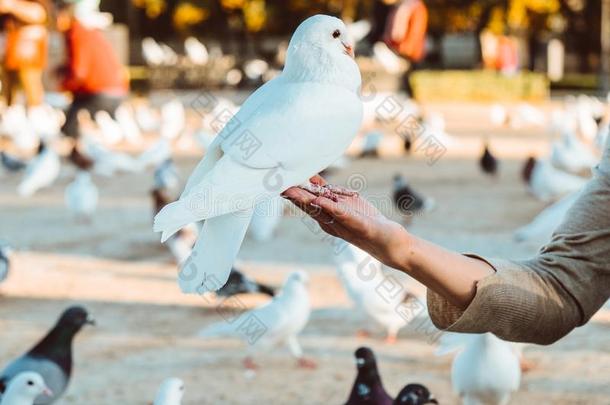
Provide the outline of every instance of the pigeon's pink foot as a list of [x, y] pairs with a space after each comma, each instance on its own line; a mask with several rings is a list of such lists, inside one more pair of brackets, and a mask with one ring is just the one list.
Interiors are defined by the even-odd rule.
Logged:
[[330, 199], [335, 202], [339, 201], [338, 200], [338, 196], [354, 196], [358, 194], [351, 190], [341, 187], [330, 185], [328, 184], [323, 186], [311, 183], [307, 183], [299, 187], [315, 195], [320, 197], [324, 197]]
[[397, 340], [397, 338], [396, 334], [388, 334], [386, 338], [385, 337], [385, 342], [386, 344], [391, 345], [396, 344]]
[[371, 333], [367, 330], [365, 329], [361, 329], [356, 332], [356, 337], [359, 338], [363, 339], [371, 337]]
[[254, 361], [251, 357], [246, 357], [243, 361], [243, 366], [248, 370], [257, 370], [259, 367]]
[[309, 369], [316, 369], [317, 367], [317, 363], [313, 360], [302, 357], [303, 358], [299, 358], [297, 362], [297, 366], [300, 368]]

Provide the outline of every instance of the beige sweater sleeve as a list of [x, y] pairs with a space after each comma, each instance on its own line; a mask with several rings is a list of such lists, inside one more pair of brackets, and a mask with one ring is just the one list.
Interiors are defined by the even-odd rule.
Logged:
[[554, 234], [552, 239], [535, 258], [525, 261], [486, 260], [497, 272], [478, 283], [475, 297], [466, 310], [461, 310], [434, 292], [428, 290], [428, 307], [433, 323], [442, 330], [473, 333], [491, 332], [506, 340], [546, 344], [551, 344], [567, 334], [575, 327], [583, 325], [610, 298], [610, 150], [608, 150], [591, 180]]

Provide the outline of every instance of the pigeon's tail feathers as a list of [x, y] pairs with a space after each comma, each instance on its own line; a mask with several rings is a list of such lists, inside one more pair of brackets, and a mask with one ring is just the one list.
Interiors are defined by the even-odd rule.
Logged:
[[233, 324], [228, 322], [218, 322], [206, 327], [201, 329], [197, 334], [198, 337], [205, 338], [210, 338], [229, 337], [235, 335], [235, 328]]
[[181, 229], [191, 223], [196, 222], [199, 220], [193, 211], [188, 209], [188, 207], [181, 201], [176, 201], [165, 206], [154, 218], [154, 232], [162, 232], [161, 242], [163, 243]]
[[183, 292], [201, 294], [208, 291], [216, 291], [225, 285], [228, 279], [236, 257], [238, 253], [253, 214], [253, 210], [249, 209], [207, 219], [204, 223], [202, 230], [190, 256], [181, 267], [179, 278], [179, 285]]
[[454, 352], [461, 351], [470, 341], [475, 335], [469, 334], [455, 333], [447, 332], [442, 335], [440, 339], [439, 344], [434, 354], [438, 356], [443, 356]]

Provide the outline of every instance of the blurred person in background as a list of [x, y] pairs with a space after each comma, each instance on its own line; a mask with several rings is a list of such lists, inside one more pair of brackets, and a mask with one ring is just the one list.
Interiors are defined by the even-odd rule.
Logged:
[[386, 28], [384, 35], [384, 42], [397, 53], [401, 56], [406, 59], [409, 65], [403, 79], [403, 86], [410, 96], [414, 96], [410, 82], [410, 76], [417, 67], [418, 63], [424, 59], [425, 55], [425, 46], [428, 23], [428, 9], [422, 0], [401, 0], [393, 9], [388, 17]]
[[107, 14], [98, 12], [99, 0], [60, 0], [57, 4], [57, 29], [64, 34], [66, 42], [67, 63], [59, 72], [63, 77], [62, 85], [64, 90], [71, 92], [74, 97], [66, 115], [66, 121], [62, 129], [63, 134], [77, 139], [79, 133], [77, 114], [81, 110], [88, 110], [92, 115], [99, 111], [106, 111], [114, 118], [115, 112], [122, 102], [127, 98], [129, 89], [127, 69], [121, 64], [118, 56], [110, 43], [106, 38], [102, 30], [112, 23]]
[[47, 26], [52, 19], [52, 5], [49, 0], [0, 0], [0, 13], [4, 18], [4, 27], [6, 34], [6, 42], [5, 55], [3, 63], [4, 74], [3, 81], [3, 93], [9, 106], [14, 104], [16, 88], [20, 84], [24, 91], [28, 108], [42, 105], [44, 97], [43, 71], [47, 64], [48, 42], [49, 31]]

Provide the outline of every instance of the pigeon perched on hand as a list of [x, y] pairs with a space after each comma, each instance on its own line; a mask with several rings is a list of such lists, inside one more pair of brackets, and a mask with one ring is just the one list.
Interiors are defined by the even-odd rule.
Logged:
[[[188, 270], [183, 268], [179, 276], [180, 288], [187, 293], [203, 293], [213, 286], [216, 290], [226, 283], [257, 203], [279, 195], [288, 188], [299, 185], [317, 194], [331, 197], [337, 194], [354, 195], [348, 191], [330, 186], [315, 186], [308, 180], [339, 158], [351, 143], [360, 126], [362, 118], [362, 104], [359, 94], [361, 76], [353, 54], [353, 47], [346, 28], [341, 20], [330, 16], [318, 15], [307, 19], [298, 27], [291, 40], [284, 69], [281, 75], [265, 84], [249, 97], [238, 112], [215, 139], [203, 159], [192, 174], [180, 199], [164, 208], [155, 219], [154, 232], [163, 232], [162, 242], [186, 225], [205, 220], [202, 232], [195, 246]], [[214, 283], [205, 283], [208, 278], [214, 278]]]
[[12, 379], [5, 392], [0, 399], [0, 405], [33, 405], [36, 398], [42, 396], [51, 397], [53, 394], [51, 390], [47, 387], [44, 380], [41, 375], [35, 372], [23, 372]]
[[216, 292], [217, 296], [228, 297], [240, 294], [246, 294], [261, 293], [272, 297], [275, 296], [275, 290], [274, 288], [257, 282], [239, 271], [233, 268], [227, 282], [221, 289]]
[[357, 375], [351, 392], [345, 405], [393, 405], [393, 400], [384, 389], [378, 369], [374, 353], [370, 348], [362, 347], [356, 350], [355, 354], [357, 371]]
[[177, 378], [168, 378], [161, 384], [154, 400], [153, 405], [181, 405], [185, 390], [184, 383], [181, 379]]
[[420, 384], [407, 384], [400, 392], [394, 401], [393, 405], [415, 405], [438, 404], [438, 402], [433, 396], [430, 392], [428, 388]]
[[225, 320], [207, 327], [199, 332], [199, 336], [205, 338], [232, 336], [240, 337], [248, 342], [248, 355], [244, 360], [244, 366], [248, 369], [258, 369], [251, 356], [259, 350], [268, 350], [281, 344], [287, 344], [292, 354], [297, 360], [298, 367], [309, 368], [315, 368], [315, 363], [304, 357], [302, 349], [297, 339], [298, 334], [304, 329], [309, 319], [311, 309], [309, 295], [307, 288], [308, 278], [307, 274], [302, 271], [298, 271], [290, 274], [286, 280], [280, 292], [269, 302], [255, 309], [246, 312], [229, 322]]
[[56, 324], [42, 340], [29, 351], [9, 364], [0, 374], [0, 392], [4, 392], [14, 377], [23, 372], [32, 371], [39, 373], [53, 393], [51, 396], [38, 396], [35, 402], [36, 405], [46, 405], [54, 403], [62, 396], [68, 385], [72, 370], [72, 343], [75, 336], [85, 325], [91, 325], [95, 323], [83, 307], [70, 307], [63, 313]]

